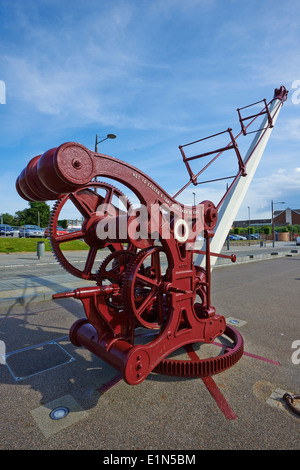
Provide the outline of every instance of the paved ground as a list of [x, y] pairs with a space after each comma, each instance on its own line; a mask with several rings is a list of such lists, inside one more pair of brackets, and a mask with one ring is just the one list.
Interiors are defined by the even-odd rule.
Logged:
[[[91, 285], [91, 283], [75, 277], [65, 270], [60, 266], [51, 252], [46, 252], [39, 260], [36, 253], [20, 253], [0, 254], [0, 307], [10, 307], [14, 305], [24, 305], [51, 299], [53, 294], [58, 292], [62, 292], [86, 285]], [[266, 259], [285, 256], [296, 256], [300, 249], [294, 242], [276, 242], [274, 248], [271, 243], [263, 247], [258, 244], [252, 245], [242, 245], [236, 246], [231, 244], [229, 252], [226, 245], [223, 250], [223, 254], [228, 255], [235, 252], [237, 259], [235, 264], [244, 263], [249, 263]], [[66, 259], [79, 270], [83, 269], [87, 255], [87, 251], [65, 252]], [[109, 252], [105, 250], [99, 250], [95, 263], [95, 272]], [[234, 265], [229, 259], [218, 258], [216, 266], [230, 265]]]
[[[207, 380], [168, 377], [152, 374], [138, 386], [128, 386], [114, 369], [84, 349], [73, 346], [68, 339], [69, 328], [76, 319], [85, 316], [80, 301], [70, 299], [51, 301], [52, 293], [71, 289], [86, 283], [64, 272], [49, 253], [39, 260], [33, 254], [11, 255], [0, 255], [2, 300], [0, 311], [0, 346], [5, 354], [0, 365], [1, 422], [0, 449], [96, 449], [130, 451], [147, 449], [148, 453], [159, 449], [167, 454], [173, 450], [196, 451], [206, 449], [284, 449], [299, 450], [299, 416], [290, 410], [282, 398], [284, 393], [300, 394], [299, 368], [300, 346], [299, 307], [300, 253], [292, 253], [296, 246], [277, 246], [268, 248], [272, 255], [265, 251], [266, 258], [256, 263], [249, 255], [249, 248], [234, 249], [241, 261], [242, 257], [248, 256], [244, 262], [221, 266], [213, 270], [212, 301], [218, 312], [243, 335], [245, 346], [245, 353], [238, 363], [230, 369]], [[57, 405], [69, 408], [69, 414], [61, 420], [50, 419], [49, 414]], [[202, 345], [194, 348], [199, 357], [213, 352]], [[72, 259], [79, 266], [83, 265], [82, 253], [72, 253]], [[251, 256], [262, 254], [263, 248], [252, 248]], [[219, 354], [221, 348], [215, 345], [213, 355]]]

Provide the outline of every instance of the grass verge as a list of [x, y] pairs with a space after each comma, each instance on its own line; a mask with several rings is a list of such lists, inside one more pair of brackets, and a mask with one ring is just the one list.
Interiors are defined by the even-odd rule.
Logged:
[[[40, 238], [0, 238], [0, 253], [26, 252], [37, 252], [37, 242], [42, 240], [45, 244], [45, 251], [51, 251], [50, 241], [48, 239]], [[66, 251], [81, 250], [86, 250], [89, 248], [87, 244], [80, 240], [74, 240], [61, 244], [61, 249]]]

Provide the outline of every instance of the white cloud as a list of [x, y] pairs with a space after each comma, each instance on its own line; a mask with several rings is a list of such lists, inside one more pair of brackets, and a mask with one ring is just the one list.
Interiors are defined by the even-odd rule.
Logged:
[[254, 178], [250, 186], [243, 203], [239, 212], [240, 216], [239, 218], [246, 218], [245, 214], [247, 214], [246, 209], [250, 205], [252, 214], [257, 218], [270, 217], [270, 213], [271, 201], [280, 202], [284, 202], [283, 208], [288, 207], [295, 209], [300, 205], [299, 201], [300, 185], [300, 172], [295, 169], [293, 170], [288, 170], [283, 173], [281, 171], [273, 172], [269, 175]]

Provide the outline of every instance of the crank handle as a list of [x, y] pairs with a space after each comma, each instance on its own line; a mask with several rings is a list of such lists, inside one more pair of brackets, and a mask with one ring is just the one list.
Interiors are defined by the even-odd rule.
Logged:
[[171, 283], [164, 283], [163, 288], [163, 292], [168, 293], [177, 293], [188, 294], [192, 294], [192, 291], [189, 291], [172, 286]]
[[[230, 259], [233, 263], [236, 262], [236, 256], [235, 254], [227, 255], [220, 253], [209, 252], [211, 256], [223, 258]], [[193, 250], [194, 253], [204, 254], [205, 256], [206, 252], [205, 251], [199, 250]]]
[[91, 297], [95, 295], [105, 295], [110, 294], [114, 292], [114, 287], [112, 286], [97, 286], [95, 287], [91, 287], [79, 288], [72, 291], [61, 293], [54, 294], [52, 297], [53, 299], [70, 298], [75, 298], [80, 299], [87, 298]]

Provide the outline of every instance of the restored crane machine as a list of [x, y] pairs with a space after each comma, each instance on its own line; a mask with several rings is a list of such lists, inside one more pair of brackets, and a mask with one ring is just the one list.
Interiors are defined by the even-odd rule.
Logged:
[[[224, 316], [217, 314], [211, 303], [211, 271], [218, 256], [226, 257], [235, 262], [235, 256], [221, 254], [222, 247], [256, 169], [283, 103], [287, 98], [287, 91], [283, 86], [275, 90], [273, 99], [267, 104], [266, 100], [252, 104], [263, 108], [259, 112], [242, 118], [248, 107], [237, 109], [242, 131], [235, 138], [230, 128], [223, 132], [179, 147], [189, 175], [188, 182], [173, 198], [148, 176], [129, 164], [110, 156], [94, 152], [77, 143], [65, 143], [31, 159], [16, 181], [16, 189], [21, 197], [29, 201], [57, 200], [52, 211], [49, 228], [51, 245], [59, 263], [70, 273], [81, 279], [94, 281], [95, 285], [79, 288], [70, 292], [54, 294], [53, 299], [73, 297], [82, 301], [86, 317], [75, 322], [70, 331], [70, 341], [77, 346], [83, 346], [119, 371], [126, 382], [132, 385], [139, 384], [152, 372], [168, 375], [190, 377], [204, 377], [224, 371], [236, 363], [243, 355], [243, 338], [234, 328], [226, 324]], [[208, 200], [193, 206], [184, 206], [176, 198], [189, 184], [200, 185], [199, 176], [228, 149], [236, 156], [237, 171], [218, 205]], [[227, 338], [226, 346], [218, 356], [200, 359], [195, 355], [189, 360], [174, 358], [173, 353], [183, 347], [189, 348], [196, 343], [210, 343], [222, 336]], [[72, 203], [83, 216], [82, 229], [59, 236], [56, 229], [61, 212], [66, 203]], [[68, 261], [62, 248], [65, 241], [83, 239], [89, 247], [85, 264], [82, 270]], [[186, 157], [187, 146], [200, 145], [207, 139], [221, 135], [228, 138], [229, 144], [215, 150]], [[249, 126], [259, 118], [263, 120], [244, 158], [240, 154], [237, 138], [248, 133]], [[98, 181], [98, 177], [113, 180], [130, 189], [139, 200], [139, 208], [133, 207], [123, 192], [110, 183]], [[193, 173], [189, 161], [213, 157], [197, 174]], [[108, 255], [95, 272], [94, 265], [98, 250], [107, 249]], [[204, 240], [203, 249], [198, 248], [196, 242], [201, 234]], [[141, 328], [149, 334], [140, 339]]]

